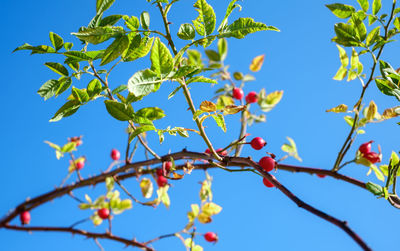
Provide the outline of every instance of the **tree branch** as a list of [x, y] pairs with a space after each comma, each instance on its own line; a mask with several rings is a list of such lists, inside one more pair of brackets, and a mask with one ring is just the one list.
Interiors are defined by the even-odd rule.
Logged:
[[[53, 199], [64, 195], [75, 189], [99, 183], [104, 181], [106, 177], [113, 176], [133, 168], [139, 171], [135, 171], [135, 175], [142, 174], [149, 174], [156, 171], [153, 169], [143, 170], [138, 168], [144, 166], [158, 164], [170, 159], [171, 157], [175, 160], [186, 159], [202, 159], [211, 162], [213, 161], [213, 157], [207, 154], [183, 150], [183, 151], [163, 156], [160, 160], [156, 158], [125, 165], [108, 173], [104, 173], [94, 177], [83, 180], [77, 183], [62, 188], [58, 188], [54, 190], [25, 202], [21, 204], [11, 211], [11, 213], [0, 221], [0, 227], [7, 227], [7, 224], [21, 212], [24, 210], [30, 210]], [[278, 188], [279, 190], [300, 207], [321, 218], [339, 227], [344, 231], [365, 250], [371, 250], [355, 232], [348, 227], [346, 221], [341, 221], [315, 208], [301, 200], [277, 180], [274, 176], [263, 170], [261, 166], [260, 166], [250, 158], [236, 157], [232, 157], [226, 156], [220, 164], [220, 165], [227, 166], [249, 166], [255, 169]], [[342, 175], [336, 174], [332, 171], [319, 169], [306, 168], [280, 164], [278, 167], [282, 169], [287, 170], [302, 172], [326, 174], [339, 179], [345, 180], [350, 183], [355, 184], [361, 187], [366, 187], [359, 182], [351, 178]], [[120, 180], [125, 175], [121, 175], [116, 178]]]
[[141, 243], [134, 240], [130, 240], [117, 236], [115, 236], [109, 233], [100, 233], [88, 232], [83, 230], [71, 228], [61, 227], [25, 227], [13, 225], [9, 225], [7, 224], [3, 226], [8, 229], [20, 231], [24, 231], [31, 232], [29, 231], [60, 232], [64, 232], [73, 234], [77, 234], [85, 236], [89, 238], [95, 239], [106, 239], [116, 241], [125, 244], [126, 246], [130, 246], [139, 248], [146, 251], [154, 251], [154, 249], [146, 246], [146, 245]]

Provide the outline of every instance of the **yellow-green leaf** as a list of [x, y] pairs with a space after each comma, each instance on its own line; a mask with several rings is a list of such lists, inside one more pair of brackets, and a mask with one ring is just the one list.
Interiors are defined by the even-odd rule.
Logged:
[[213, 112], [217, 110], [217, 106], [212, 102], [210, 101], [203, 101], [200, 105], [200, 110], [204, 112]]
[[152, 196], [153, 190], [153, 185], [150, 179], [146, 178], [143, 178], [140, 183], [140, 187], [142, 192], [143, 197], [146, 198], [150, 198]]
[[330, 112], [339, 113], [346, 112], [348, 108], [348, 106], [344, 104], [341, 104], [333, 108], [326, 110], [326, 112]]
[[366, 114], [367, 121], [368, 120], [373, 120], [377, 114], [377, 106], [373, 100], [371, 100], [369, 106], [368, 105], [368, 110]]
[[249, 68], [250, 70], [250, 71], [254, 72], [258, 72], [261, 68], [263, 64], [265, 57], [265, 55], [260, 55], [256, 57], [252, 60], [252, 61]]

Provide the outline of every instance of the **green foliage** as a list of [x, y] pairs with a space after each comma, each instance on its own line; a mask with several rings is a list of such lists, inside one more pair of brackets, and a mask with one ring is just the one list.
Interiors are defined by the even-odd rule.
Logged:
[[99, 44], [108, 40], [113, 37], [117, 37], [124, 34], [124, 31], [122, 27], [104, 26], [106, 27], [87, 28], [75, 33], [71, 33], [71, 34], [84, 41], [93, 44]]
[[194, 6], [198, 12], [199, 13], [198, 17], [194, 20], [192, 21], [195, 28], [198, 34], [205, 37], [212, 34], [215, 28], [216, 22], [216, 17], [213, 9], [212, 6], [207, 3], [206, 0], [197, 0]]
[[230, 25], [226, 26], [223, 30], [221, 30], [218, 36], [218, 38], [227, 38], [232, 37], [240, 39], [244, 38], [246, 35], [259, 31], [267, 31], [265, 30], [280, 31], [276, 27], [270, 26], [265, 25], [265, 24], [259, 22], [255, 22], [252, 18], [239, 18], [239, 19], [235, 21]]
[[173, 61], [172, 56], [168, 48], [161, 42], [159, 38], [156, 38], [154, 44], [152, 48], [150, 57], [151, 61], [151, 71], [152, 71], [157, 74], [158, 77], [163, 78], [164, 78], [172, 71], [173, 67]]
[[178, 37], [184, 40], [193, 40], [195, 37], [195, 29], [192, 24], [186, 23], [185, 23], [181, 25], [177, 34]]

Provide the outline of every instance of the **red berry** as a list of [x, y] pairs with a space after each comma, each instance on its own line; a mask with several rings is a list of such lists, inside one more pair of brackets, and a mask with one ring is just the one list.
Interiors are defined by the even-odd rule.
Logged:
[[371, 143], [374, 141], [370, 141], [365, 143], [364, 142], [361, 146], [360, 144], [359, 151], [363, 154], [365, 154], [370, 152], [371, 150]]
[[218, 237], [216, 233], [212, 232], [206, 232], [208, 233], [204, 234], [204, 237], [206, 241], [211, 242], [216, 242], [218, 241]]
[[255, 137], [255, 139], [254, 137], [250, 143], [253, 149], [258, 150], [262, 149], [267, 143], [266, 142], [263, 138], [259, 137]]
[[163, 163], [164, 167], [166, 172], [169, 173], [172, 167], [172, 162], [171, 161], [167, 161]]
[[168, 183], [167, 177], [166, 179], [164, 176], [158, 176], [157, 179], [157, 183], [159, 187], [163, 187], [167, 185]]
[[211, 154], [211, 151], [208, 149], [206, 149], [205, 152], [207, 154]]
[[232, 93], [234, 98], [238, 100], [241, 100], [243, 98], [244, 94], [242, 89], [234, 87]]
[[264, 185], [269, 188], [275, 187], [274, 186], [274, 184], [269, 181], [269, 180], [264, 177], [263, 180]]
[[375, 152], [369, 152], [365, 154], [364, 153], [363, 157], [373, 164], [378, 163], [376, 162], [381, 162], [381, 158], [380, 154], [379, 154]]
[[253, 92], [249, 92], [245, 98], [246, 102], [246, 103], [251, 104], [249, 103], [254, 103], [258, 101], [258, 96], [256, 92], [252, 91]]
[[82, 142], [81, 137], [83, 136], [78, 137], [77, 136], [69, 138], [70, 143], [71, 142], [75, 142], [76, 143], [76, 147], [82, 144]]
[[111, 158], [115, 161], [119, 160], [120, 158], [120, 152], [116, 149], [112, 149], [111, 154]]
[[81, 161], [76, 162], [76, 165], [75, 163], [77, 170], [81, 170], [84, 166], [85, 165], [85, 161], [83, 160], [79, 160]]
[[157, 176], [163, 176], [164, 175], [163, 170], [162, 168], [157, 168], [156, 171]]
[[264, 156], [266, 157], [264, 157], [259, 160], [259, 164], [264, 170], [268, 172], [272, 171], [275, 167], [276, 163], [274, 159], [270, 157]]
[[103, 220], [108, 218], [110, 213], [109, 209], [105, 208], [101, 208], [103, 209], [99, 209], [97, 212], [98, 216], [102, 219], [103, 219]]
[[29, 211], [24, 211], [20, 214], [20, 218], [21, 224], [29, 224], [31, 219], [31, 216]]
[[318, 174], [316, 175], [320, 178], [325, 178], [327, 176], [323, 174]]
[[226, 150], [222, 151], [223, 149], [222, 148], [218, 148], [217, 150], [216, 148], [216, 152], [220, 155], [225, 156], [227, 155], [227, 151]]

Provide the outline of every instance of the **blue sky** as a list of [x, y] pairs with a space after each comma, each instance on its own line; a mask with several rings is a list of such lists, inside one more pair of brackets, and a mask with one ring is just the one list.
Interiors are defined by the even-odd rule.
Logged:
[[[28, 197], [33, 197], [50, 190], [60, 183], [67, 172], [68, 163], [66, 159], [56, 160], [54, 153], [43, 141], [47, 140], [60, 144], [65, 143], [68, 136], [84, 135], [84, 143], [78, 152], [89, 159], [82, 173], [86, 177], [106, 169], [110, 162], [109, 153], [112, 148], [125, 149], [125, 124], [111, 118], [100, 100], [81, 108], [76, 115], [56, 123], [47, 122], [65, 101], [66, 95], [45, 102], [35, 93], [44, 82], [57, 76], [44, 66], [44, 62], [62, 60], [58, 57], [38, 55], [31, 56], [26, 52], [10, 53], [14, 48], [26, 42], [34, 45], [49, 44], [48, 31], [55, 32], [78, 47], [79, 41], [69, 34], [87, 24], [95, 13], [95, 1], [41, 1], [5, 1], [0, 11], [5, 22], [0, 51], [1, 60], [3, 95], [0, 101], [3, 119], [0, 128], [3, 133], [2, 166], [3, 179], [0, 185], [3, 201], [0, 205], [1, 215]], [[295, 140], [303, 161], [300, 165], [330, 169], [349, 129], [341, 115], [326, 113], [325, 110], [344, 103], [352, 107], [358, 98], [361, 88], [360, 82], [338, 82], [331, 79], [340, 65], [336, 45], [329, 40], [334, 36], [333, 24], [340, 21], [324, 6], [325, 1], [255, 1], [243, 1], [243, 11], [232, 14], [231, 21], [239, 17], [250, 17], [279, 28], [281, 32], [258, 32], [242, 40], [228, 39], [229, 53], [226, 61], [232, 71], [239, 70], [246, 72], [253, 57], [266, 54], [263, 69], [255, 74], [257, 81], [246, 84], [245, 93], [266, 88], [267, 92], [284, 89], [283, 101], [267, 116], [267, 123], [253, 125], [248, 129], [252, 136], [260, 136], [268, 141], [267, 151], [282, 156], [281, 146], [289, 135]], [[246, 173], [233, 174], [215, 170], [209, 172], [213, 177], [214, 202], [224, 207], [221, 214], [215, 217], [211, 224], [198, 226], [198, 232], [216, 231], [221, 239], [215, 246], [200, 238], [196, 241], [207, 250], [359, 250], [358, 246], [340, 229], [299, 208], [276, 189], [265, 189], [259, 177]], [[395, 250], [397, 233], [395, 223], [400, 220], [399, 212], [382, 199], [377, 200], [367, 191], [331, 178], [319, 179], [314, 176], [278, 171], [275, 175], [279, 181], [308, 203], [348, 223], [374, 250]], [[170, 193], [172, 203], [170, 211], [161, 206], [155, 210], [138, 205], [114, 220], [114, 230], [128, 238], [134, 236], [140, 241], [146, 241], [162, 234], [174, 232], [184, 227], [190, 204], [198, 202], [199, 181], [204, 179], [203, 172], [196, 172], [181, 181], [173, 181]], [[14, 232], [0, 229], [1, 250], [84, 250], [97, 250], [93, 241], [67, 234]], [[181, 93], [168, 101], [167, 96], [178, 83], [164, 83], [159, 92], [150, 95], [134, 108], [158, 106], [165, 110], [167, 117], [156, 123], [156, 127], [178, 126], [195, 127]], [[54, 201], [32, 211], [32, 225], [58, 225], [65, 226], [88, 216], [91, 212], [78, 210], [76, 203], [68, 197]], [[359, 144], [373, 139], [382, 146], [383, 161], [387, 163], [392, 150], [399, 151], [397, 134], [399, 127], [394, 119], [383, 123], [369, 125], [350, 151], [347, 160], [351, 158]], [[139, 16], [142, 10], [150, 12], [152, 29], [163, 29], [160, 16], [155, 7], [143, 0], [118, 0], [106, 14], [126, 14]], [[157, 136], [150, 134], [151, 147], [161, 154], [178, 151], [185, 147], [194, 151], [203, 151], [206, 147], [199, 137], [192, 135], [189, 139], [167, 136], [162, 146], [158, 143]], [[207, 132], [216, 147], [223, 147], [239, 134], [238, 115], [228, 119], [228, 131], [225, 135], [212, 123], [207, 123]], [[192, 7], [194, 1], [182, 0], [170, 11], [171, 30], [175, 35], [180, 23], [189, 22], [198, 15]], [[109, 79], [113, 87], [126, 83], [133, 73], [149, 66], [149, 62], [148, 58], [118, 67]], [[366, 92], [365, 103], [373, 99], [381, 111], [399, 104], [394, 98], [383, 96], [374, 84]], [[195, 104], [212, 97], [215, 87], [205, 84], [198, 84], [191, 89]], [[379, 183], [373, 175], [366, 177], [367, 168], [351, 164], [342, 172], [361, 180]], [[393, 42], [382, 57], [397, 69], [399, 64], [399, 46]], [[160, 250], [185, 250], [178, 239], [167, 239], [156, 243], [154, 247]], [[217, 24], [221, 21], [229, 1], [209, 0], [217, 15]], [[264, 155], [245, 146], [243, 154], [257, 160]], [[122, 250], [122, 245], [102, 240], [105, 250]], [[105, 191], [101, 185], [92, 190], [78, 191], [78, 196], [88, 193], [94, 196]], [[137, 182], [133, 180], [124, 183], [133, 193], [140, 194]], [[102, 232], [106, 228], [105, 223], [95, 229], [88, 222], [81, 227]], [[83, 89], [90, 79], [84, 77], [80, 82], [76, 81], [72, 84]], [[143, 150], [139, 148], [136, 160], [144, 159]], [[366, 71], [371, 68], [367, 59], [363, 65]], [[284, 163], [299, 164], [295, 159], [289, 159]], [[345, 2], [357, 5], [355, 0]]]

